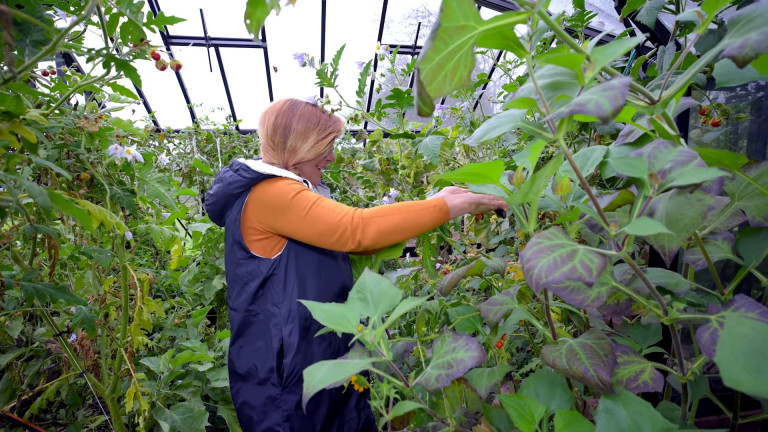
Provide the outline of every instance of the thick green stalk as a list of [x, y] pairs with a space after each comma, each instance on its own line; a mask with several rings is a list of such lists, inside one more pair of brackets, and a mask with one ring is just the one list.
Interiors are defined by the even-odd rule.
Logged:
[[[114, 236], [113, 241], [116, 247], [121, 270], [121, 322], [120, 333], [118, 341], [118, 350], [126, 344], [128, 337], [129, 311], [129, 293], [128, 276], [129, 270], [128, 265], [125, 260], [125, 248], [118, 236]], [[114, 394], [120, 381], [120, 373], [123, 363], [123, 357], [116, 351], [113, 369], [113, 375], [108, 388], [110, 394]]]
[[720, 296], [725, 296], [725, 290], [720, 279], [717, 271], [705, 247], [701, 238], [696, 231], [693, 236], [706, 262], [712, 276], [718, 289]]

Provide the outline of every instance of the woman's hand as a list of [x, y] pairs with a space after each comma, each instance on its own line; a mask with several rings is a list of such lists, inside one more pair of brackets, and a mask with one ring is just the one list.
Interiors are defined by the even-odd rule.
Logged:
[[472, 214], [480, 214], [492, 211], [498, 209], [504, 210], [505, 212], [509, 210], [508, 205], [504, 200], [494, 195], [480, 194], [473, 193], [465, 189], [454, 187], [447, 187], [436, 194], [431, 198], [443, 198], [448, 205], [450, 212], [450, 218], [452, 219], [467, 213]]

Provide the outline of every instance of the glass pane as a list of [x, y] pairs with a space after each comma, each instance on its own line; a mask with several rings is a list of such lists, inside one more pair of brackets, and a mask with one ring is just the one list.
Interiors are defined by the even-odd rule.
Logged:
[[284, 7], [279, 15], [271, 15], [267, 18], [265, 26], [269, 55], [270, 66], [274, 67], [272, 73], [273, 90], [275, 100], [291, 97], [303, 100], [311, 96], [319, 96], [319, 90], [315, 85], [315, 71], [308, 67], [301, 67], [294, 57], [294, 53], [306, 53], [315, 58], [315, 64], [319, 63], [320, 55], [320, 24], [321, 10], [319, 1], [301, 1], [297, 7]]
[[440, 0], [421, 0], [403, 1], [389, 2], [387, 10], [384, 30], [381, 42], [385, 44], [402, 45], [412, 45], [416, 37], [416, 32], [419, 21], [421, 24], [417, 45], [423, 45], [427, 38], [431, 30], [434, 23], [439, 15]]
[[158, 4], [165, 15], [185, 18], [185, 21], [169, 27], [169, 33], [173, 35], [198, 36], [203, 36], [203, 28], [199, 9], [203, 10], [208, 34], [212, 37], [234, 37], [251, 39], [243, 20], [245, 9], [245, 1], [219, 0], [213, 2], [209, 0], [158, 0]]
[[210, 50], [212, 68], [209, 68], [207, 49], [202, 47], [174, 47], [174, 56], [183, 63], [184, 67], [181, 73], [191, 101], [195, 107], [195, 111], [199, 119], [204, 122], [206, 118], [211, 121], [221, 124], [227, 122], [230, 112], [223, 83], [214, 50]]
[[[270, 103], [264, 63], [263, 51], [259, 49], [222, 48], [220, 50], [237, 118], [241, 120], [240, 129], [257, 129], [259, 116]], [[272, 70], [273, 78], [276, 73]]]
[[156, 117], [161, 126], [175, 129], [190, 126], [192, 122], [177, 80], [174, 73], [169, 70], [162, 72], [156, 69], [153, 61], [141, 61], [133, 63], [142, 78], [143, 91], [151, 107], [156, 112]]
[[487, 20], [491, 18], [501, 14], [502, 13], [488, 8], [480, 8], [479, 12], [480, 12], [481, 17], [485, 20]]
[[[608, 30], [615, 34], [621, 33], [625, 28], [614, 8], [614, 2], [611, 0], [585, 0], [585, 9], [596, 13], [597, 17], [591, 22], [590, 27], [600, 31]], [[551, 0], [549, 7], [549, 11], [556, 13], [564, 12], [571, 15], [574, 11], [572, 4], [572, 0]]]
[[[330, 61], [338, 48], [346, 43], [340, 65], [339, 86], [341, 93], [347, 102], [354, 104], [357, 98], [356, 93], [360, 70], [356, 62], [366, 62], [374, 59], [379, 24], [383, 0], [362, 1], [356, 0], [327, 0], [326, 50], [326, 60]], [[331, 100], [335, 101], [339, 99], [333, 92], [329, 92]]]

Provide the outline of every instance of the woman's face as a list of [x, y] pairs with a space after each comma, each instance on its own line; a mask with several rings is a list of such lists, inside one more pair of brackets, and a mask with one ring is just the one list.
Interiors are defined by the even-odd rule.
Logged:
[[322, 172], [331, 162], [335, 161], [335, 150], [332, 148], [329, 153], [308, 161], [303, 162], [296, 165], [296, 170], [298, 171], [298, 175], [311, 182], [313, 186], [318, 185], [321, 181]]

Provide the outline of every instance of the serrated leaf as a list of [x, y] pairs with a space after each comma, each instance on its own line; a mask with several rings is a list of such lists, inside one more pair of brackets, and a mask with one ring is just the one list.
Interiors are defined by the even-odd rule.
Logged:
[[539, 430], [539, 423], [545, 415], [546, 409], [543, 405], [532, 399], [526, 396], [518, 394], [506, 394], [498, 396], [501, 403], [517, 428], [522, 432], [534, 432]]
[[484, 399], [486, 399], [489, 393], [496, 388], [503, 379], [512, 369], [510, 365], [505, 363], [491, 368], [475, 368], [466, 373], [465, 377], [468, 381], [471, 387]]
[[560, 227], [554, 227], [534, 235], [520, 255], [520, 260], [523, 273], [528, 284], [537, 294], [546, 288], [573, 306], [594, 308], [604, 303], [610, 292], [601, 285], [596, 289], [592, 289], [608, 267], [607, 262], [602, 255], [574, 241]]
[[434, 100], [448, 95], [454, 91], [469, 85], [475, 64], [474, 49], [479, 39], [484, 35], [490, 36], [486, 42], [494, 44], [509, 41], [509, 34], [504, 38], [504, 32], [496, 34], [497, 30], [503, 29], [507, 33], [511, 33], [507, 29], [526, 20], [529, 14], [524, 12], [508, 12], [484, 22], [472, 0], [456, 0], [442, 3], [438, 20], [433, 27], [417, 64], [416, 71], [417, 97], [418, 115], [427, 117], [431, 115], [434, 109]]
[[303, 372], [303, 383], [302, 406], [305, 410], [307, 404], [313, 395], [324, 389], [340, 385], [354, 375], [371, 366], [378, 359], [372, 358], [367, 358], [361, 359], [341, 359], [320, 361], [309, 366]]
[[573, 392], [569, 389], [565, 379], [562, 375], [548, 368], [542, 368], [526, 378], [520, 388], [519, 393], [529, 397], [544, 405], [550, 414], [558, 410], [564, 410], [571, 409], [574, 403], [575, 399]]
[[643, 358], [633, 350], [625, 345], [619, 344], [614, 344], [614, 351], [616, 355], [617, 365], [614, 371], [613, 383], [633, 393], [648, 392], [662, 392], [664, 384], [664, 377], [659, 371], [655, 369], [651, 363]]
[[541, 351], [541, 360], [545, 364], [573, 379], [583, 382], [601, 393], [611, 392], [611, 381], [616, 364], [616, 358], [612, 348], [611, 340], [600, 331], [593, 328], [575, 339], [559, 340], [557, 344], [545, 345]]
[[714, 359], [716, 355], [716, 348], [719, 344], [721, 333], [725, 325], [726, 314], [729, 313], [737, 314], [744, 318], [756, 321], [763, 324], [768, 324], [768, 309], [760, 303], [745, 295], [737, 293], [724, 309], [718, 311], [716, 307], [709, 323], [700, 327], [695, 334], [696, 339], [703, 354], [707, 356], [710, 360]]
[[447, 386], [455, 379], [464, 375], [467, 371], [484, 363], [486, 358], [486, 352], [477, 340], [470, 336], [444, 329], [435, 341], [432, 348], [432, 357], [430, 363], [414, 383], [422, 386], [429, 391], [435, 391]]
[[151, 412], [159, 424], [163, 432], [176, 432], [180, 431], [191, 432], [205, 432], [208, 425], [208, 412], [202, 404], [197, 404], [190, 402], [183, 402], [172, 405], [169, 409], [159, 405], [154, 408]]
[[640, 9], [635, 17], [636, 20], [642, 23], [651, 28], [655, 27], [656, 20], [663, 7], [667, 2], [667, 0], [651, 0], [646, 2]]
[[624, 106], [629, 89], [629, 86], [632, 81], [631, 77], [619, 77], [597, 85], [588, 89], [580, 94], [573, 100], [563, 107], [552, 114], [550, 118], [558, 119], [579, 114], [595, 117], [605, 124], [617, 116]]
[[[720, 334], [714, 359], [715, 363], [718, 367], [724, 384], [733, 389], [757, 398], [768, 398], [768, 377], [765, 373], [765, 360], [768, 356], [768, 328], [768, 322], [761, 320], [756, 320], [738, 313], [728, 312], [724, 314], [723, 329]], [[768, 314], [768, 309], [763, 310]]]
[[37, 299], [41, 304], [52, 303], [59, 303], [67, 305], [75, 305], [86, 306], [87, 302], [76, 294], [72, 292], [64, 285], [55, 285], [51, 283], [43, 282], [38, 282], [31, 279], [29, 280], [14, 281], [21, 285], [21, 290], [23, 297], [30, 301]]
[[346, 307], [352, 310], [357, 310], [361, 316], [370, 317], [372, 322], [380, 322], [384, 315], [400, 303], [402, 296], [402, 291], [394, 286], [387, 278], [381, 275], [374, 273], [370, 269], [366, 269], [354, 285], [348, 295], [346, 303]]
[[446, 138], [440, 135], [431, 135], [421, 140], [418, 144], [418, 151], [423, 155], [425, 159], [435, 164], [439, 163], [439, 158], [442, 145]]

